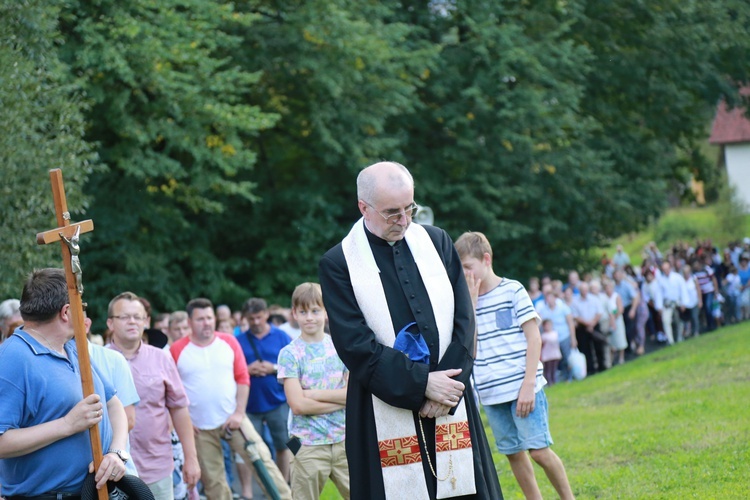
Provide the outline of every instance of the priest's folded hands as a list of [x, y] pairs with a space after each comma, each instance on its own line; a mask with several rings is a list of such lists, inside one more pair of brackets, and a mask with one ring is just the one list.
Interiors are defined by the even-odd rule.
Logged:
[[464, 384], [451, 378], [460, 374], [462, 369], [449, 369], [449, 370], [430, 372], [425, 393], [426, 399], [420, 410], [420, 416], [430, 418], [436, 418], [442, 416], [447, 415], [450, 410], [457, 405], [463, 395], [465, 388]]

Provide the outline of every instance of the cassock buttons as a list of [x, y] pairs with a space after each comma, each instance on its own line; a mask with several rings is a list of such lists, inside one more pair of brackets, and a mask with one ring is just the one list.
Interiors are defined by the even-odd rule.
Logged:
[[429, 325], [425, 325], [424, 328], [424, 330], [429, 330]]
[[404, 270], [403, 266], [401, 266], [400, 265], [399, 270], [403, 271], [401, 270]]
[[404, 282], [405, 284], [409, 284], [409, 280], [405, 280]]
[[417, 314], [421, 313], [421, 309], [417, 309], [416, 312], [417, 313], [419, 313]]
[[414, 299], [415, 298], [415, 294], [411, 294], [410, 297], [410, 298]]

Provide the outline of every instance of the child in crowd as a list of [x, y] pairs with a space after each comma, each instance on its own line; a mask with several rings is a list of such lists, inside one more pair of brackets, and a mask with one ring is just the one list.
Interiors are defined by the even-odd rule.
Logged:
[[712, 314], [717, 328], [723, 326], [724, 320], [723, 307], [726, 301], [726, 298], [720, 292], [716, 292], [714, 301], [712, 305]]
[[544, 376], [550, 386], [556, 383], [556, 373], [562, 356], [557, 331], [555, 331], [552, 320], [546, 318], [542, 323], [541, 341], [542, 339], [541, 358]]
[[[320, 285], [316, 283], [303, 283], [294, 290], [292, 297], [292, 315], [299, 324], [301, 335], [280, 351], [278, 359], [278, 381], [284, 385], [286, 397], [293, 414], [290, 429], [290, 447], [295, 455], [292, 462], [291, 479], [292, 494], [295, 500], [318, 499], [327, 480], [331, 479], [344, 499], [350, 499], [349, 473], [345, 450], [345, 408], [348, 371], [338, 356], [330, 337], [325, 333], [326, 317]], [[296, 444], [301, 445], [295, 452]]]
[[217, 320], [216, 330], [228, 334], [233, 335], [235, 327], [233, 319], [231, 318], [225, 318]]
[[726, 276], [725, 276], [723, 281], [726, 298], [727, 313], [726, 315], [727, 323], [733, 323], [741, 321], [742, 317], [741, 308], [741, 288], [742, 290], [741, 280], [736, 268], [732, 265], [729, 265]]
[[478, 337], [477, 350], [473, 373], [475, 385], [496, 440], [498, 450], [507, 456], [513, 473], [526, 498], [542, 498], [530, 458], [541, 466], [560, 498], [565, 500], [574, 498], [563, 463], [549, 446], [553, 443], [549, 429], [547, 402], [544, 389], [545, 380], [540, 359], [542, 341], [538, 326], [539, 317], [525, 288], [517, 281], [497, 276], [492, 269], [492, 249], [487, 239], [481, 232], [463, 233], [455, 244], [465, 272], [480, 283], [476, 308]]

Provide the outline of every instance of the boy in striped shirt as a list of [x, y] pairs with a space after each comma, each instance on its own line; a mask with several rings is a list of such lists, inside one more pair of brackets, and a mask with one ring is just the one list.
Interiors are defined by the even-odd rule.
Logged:
[[507, 456], [514, 475], [527, 499], [541, 498], [530, 457], [542, 468], [561, 499], [574, 499], [562, 461], [549, 447], [553, 443], [549, 429], [546, 397], [543, 388], [546, 383], [540, 358], [541, 338], [538, 326], [540, 319], [526, 290], [519, 282], [497, 276], [492, 269], [492, 248], [483, 233], [469, 232], [463, 234], [455, 243], [468, 281], [477, 285], [471, 289], [478, 290], [476, 305], [478, 342], [473, 374], [476, 388], [493, 432], [499, 451]]

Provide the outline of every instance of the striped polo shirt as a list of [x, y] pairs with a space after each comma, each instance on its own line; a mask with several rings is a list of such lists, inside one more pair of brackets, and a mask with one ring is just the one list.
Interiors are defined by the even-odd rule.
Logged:
[[[473, 373], [475, 385], [482, 404], [498, 404], [517, 400], [525, 373], [527, 342], [521, 326], [526, 322], [534, 319], [539, 323], [540, 319], [526, 290], [518, 281], [503, 278], [499, 285], [492, 290], [478, 298], [477, 309], [478, 344]], [[543, 374], [543, 366], [539, 360], [537, 367], [535, 390], [537, 393], [546, 383]]]
[[712, 277], [713, 277], [715, 273], [711, 267], [707, 266], [703, 270], [694, 272], [694, 276], [697, 280], [701, 290], [703, 294], [711, 293], [715, 292], [715, 289]]

